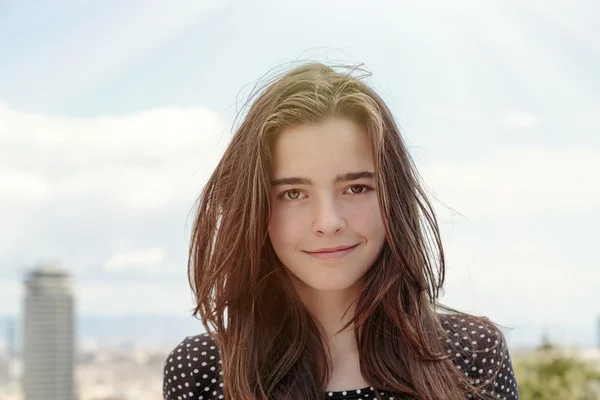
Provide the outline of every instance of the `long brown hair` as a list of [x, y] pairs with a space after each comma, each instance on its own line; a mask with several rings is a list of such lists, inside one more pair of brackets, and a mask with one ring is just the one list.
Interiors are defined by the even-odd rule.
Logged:
[[[444, 347], [448, 335], [440, 322], [442, 313], [459, 313], [437, 302], [444, 280], [444, 254], [436, 218], [417, 171], [390, 111], [382, 99], [363, 79], [371, 75], [359, 66], [343, 67], [310, 62], [302, 64], [278, 75], [253, 92], [248, 101], [251, 105], [201, 194], [192, 233], [188, 266], [189, 281], [196, 299], [194, 312], [217, 343], [221, 355], [223, 387], [226, 399], [317, 399], [324, 390], [331, 373], [331, 361], [327, 356], [321, 326], [303, 306], [273, 249], [267, 233], [270, 212], [269, 191], [273, 141], [279, 131], [291, 125], [318, 122], [328, 117], [349, 118], [364, 124], [373, 143], [378, 200], [386, 232], [386, 242], [378, 259], [366, 274], [353, 318], [346, 327], [354, 324], [363, 377], [377, 389], [424, 399], [464, 399], [467, 388], [476, 389], [453, 364]], [[480, 317], [470, 316], [472, 320], [484, 322]]]

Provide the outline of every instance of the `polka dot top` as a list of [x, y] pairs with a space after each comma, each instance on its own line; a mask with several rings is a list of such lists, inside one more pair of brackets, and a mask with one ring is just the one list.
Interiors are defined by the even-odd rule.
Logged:
[[[442, 321], [446, 329], [446, 347], [456, 368], [464, 372], [470, 383], [478, 386], [485, 384], [483, 393], [493, 399], [519, 400], [518, 388], [513, 371], [510, 356], [502, 333], [486, 324], [458, 316], [443, 316]], [[164, 400], [198, 399], [203, 400], [224, 399], [221, 366], [219, 354], [214, 341], [206, 332], [195, 336], [188, 336], [169, 354], [164, 364], [163, 389]], [[354, 388], [343, 391], [332, 391], [324, 393], [326, 399], [336, 400], [349, 399], [358, 400], [376, 399], [375, 388], [371, 387]], [[380, 398], [392, 400], [400, 398], [379, 390]], [[473, 394], [465, 393], [465, 399], [476, 398]]]

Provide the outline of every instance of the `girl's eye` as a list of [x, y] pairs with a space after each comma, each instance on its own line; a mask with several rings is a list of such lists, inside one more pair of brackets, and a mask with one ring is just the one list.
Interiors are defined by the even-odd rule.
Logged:
[[[301, 191], [297, 189], [292, 189], [282, 193], [279, 197], [288, 199], [289, 200], [297, 200], [301, 195]], [[362, 194], [372, 189], [365, 185], [353, 185], [349, 187], [349, 194], [356, 195]]]
[[[279, 196], [282, 197], [286, 197], [291, 200], [295, 200], [299, 197], [300, 193], [300, 191], [296, 189], [292, 189], [284, 192]], [[294, 194], [295, 193], [298, 195], [290, 195], [290, 193]]]
[[[368, 189], [368, 187], [364, 185], [352, 185], [354, 186], [350, 186], [350, 192], [353, 194], [360, 194], [366, 192]], [[360, 190], [357, 193], [355, 190], [353, 190], [357, 188]]]

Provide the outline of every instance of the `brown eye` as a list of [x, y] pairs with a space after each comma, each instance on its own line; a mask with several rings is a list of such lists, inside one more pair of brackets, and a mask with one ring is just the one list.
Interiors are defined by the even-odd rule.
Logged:
[[[365, 186], [361, 185], [354, 185], [350, 187], [351, 192], [354, 194], [359, 194], [363, 193], [367, 189]], [[357, 189], [359, 190], [354, 190]]]
[[[289, 190], [285, 192], [284, 192], [282, 196], [287, 196], [289, 199], [294, 200], [298, 198], [300, 193], [300, 191], [296, 190]], [[296, 196], [292, 195], [289, 194], [294, 193], [298, 194]]]

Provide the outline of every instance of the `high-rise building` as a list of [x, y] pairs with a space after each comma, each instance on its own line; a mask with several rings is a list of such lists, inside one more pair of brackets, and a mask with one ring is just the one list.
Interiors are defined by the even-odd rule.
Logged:
[[74, 374], [75, 352], [75, 308], [71, 277], [68, 272], [60, 268], [52, 266], [45, 266], [31, 271], [26, 278], [25, 283], [24, 313], [23, 320], [24, 333], [23, 342], [23, 369], [22, 383], [25, 400], [76, 400], [76, 394]]

